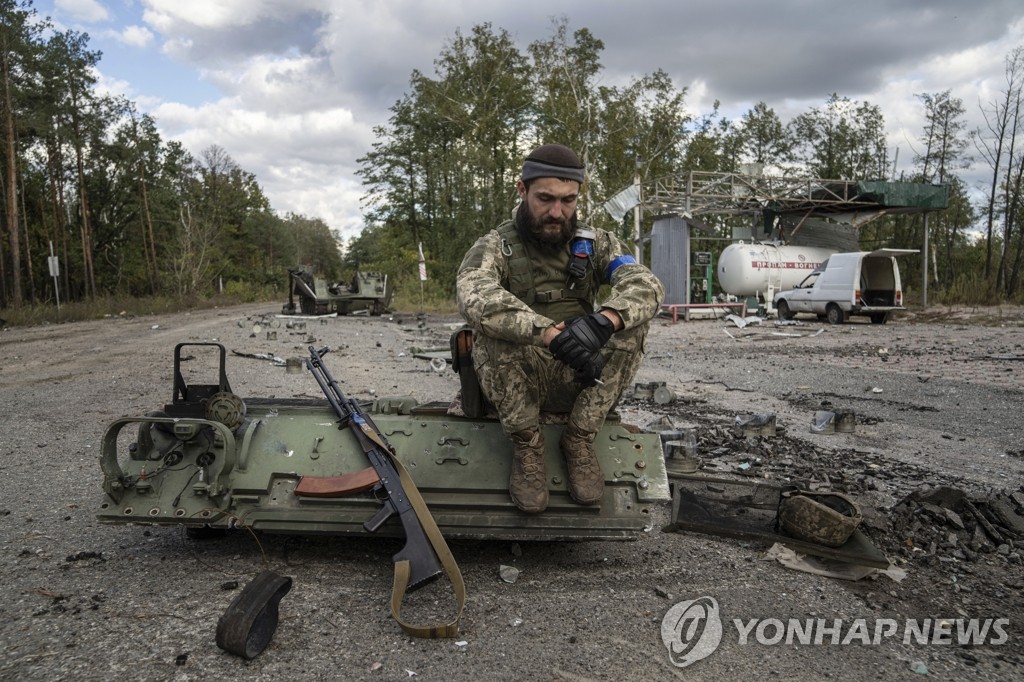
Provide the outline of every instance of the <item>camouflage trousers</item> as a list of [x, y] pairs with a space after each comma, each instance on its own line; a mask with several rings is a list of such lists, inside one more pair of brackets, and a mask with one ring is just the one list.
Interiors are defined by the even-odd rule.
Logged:
[[583, 431], [596, 432], [603, 425], [609, 411], [614, 407], [625, 388], [630, 385], [642, 361], [645, 339], [649, 325], [641, 325], [630, 330], [616, 333], [601, 352], [606, 362], [601, 374], [602, 385], [582, 388], [573, 381], [574, 371], [554, 358], [546, 348], [519, 344], [479, 334], [474, 335], [473, 360], [483, 395], [496, 407], [504, 431], [508, 434], [537, 427], [541, 411], [569, 415], [571, 420]]

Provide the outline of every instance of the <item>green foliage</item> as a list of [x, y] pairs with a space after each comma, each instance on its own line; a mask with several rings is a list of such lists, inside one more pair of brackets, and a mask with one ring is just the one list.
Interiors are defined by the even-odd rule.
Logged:
[[[890, 174], [882, 112], [877, 106], [833, 94], [822, 104], [785, 122], [763, 101], [735, 120], [724, 118], [717, 100], [710, 111], [691, 115], [670, 73], [658, 68], [617, 87], [602, 84], [604, 42], [585, 28], [571, 29], [567, 17], [552, 18], [550, 37], [520, 48], [511, 34], [488, 23], [456, 31], [437, 56], [432, 73], [412, 72], [406, 94], [391, 107], [388, 120], [375, 128], [376, 140], [359, 162], [364, 187], [365, 229], [341, 250], [337, 235], [318, 217], [275, 214], [257, 179], [215, 145], [193, 157], [177, 142], [161, 139], [155, 119], [138, 113], [133, 102], [101, 96], [94, 86], [100, 54], [90, 48], [87, 34], [57, 29], [36, 13], [30, 0], [0, 0], [0, 114], [11, 117], [0, 136], [1, 165], [0, 304], [41, 315], [57, 297], [42, 257], [52, 251], [60, 260], [60, 299], [68, 309], [124, 299], [199, 305], [203, 300], [279, 298], [287, 285], [287, 268], [304, 265], [330, 280], [345, 281], [358, 269], [385, 271], [398, 287], [398, 302], [420, 306], [419, 247], [424, 249], [429, 278], [423, 287], [424, 304], [439, 311], [452, 304], [455, 274], [466, 250], [477, 237], [510, 217], [518, 199], [515, 187], [523, 154], [541, 142], [562, 142], [579, 152], [589, 172], [581, 192], [580, 215], [593, 224], [627, 234], [600, 209], [601, 202], [641, 177], [644, 183], [688, 170], [733, 171], [748, 161], [766, 165], [766, 172], [840, 179], [879, 179]], [[966, 131], [963, 103], [944, 92], [918, 95], [926, 116], [912, 181], [946, 183], [950, 189], [950, 208], [929, 216], [930, 274], [936, 298], [1019, 297], [1024, 266], [1024, 163], [1018, 113], [1024, 109], [1024, 47], [1007, 57], [1007, 86], [997, 100], [982, 105], [989, 131]], [[921, 216], [898, 215], [877, 220], [861, 230], [862, 243], [920, 248], [925, 233]], [[987, 206], [974, 207], [957, 173], [970, 163], [968, 136], [993, 171]], [[702, 216], [723, 237], [750, 217]], [[907, 282], [919, 282], [924, 260], [906, 258]], [[709, 242], [700, 248], [718, 252], [723, 242]], [[974, 239], [981, 221], [986, 234]]]
[[1, 326], [9, 327], [72, 322], [89, 320], [144, 317], [197, 309], [206, 309], [262, 301], [278, 301], [281, 296], [280, 292], [246, 289], [241, 284], [238, 291], [229, 294], [227, 285], [224, 294], [194, 301], [184, 301], [175, 297], [165, 296], [136, 297], [132, 296], [99, 296], [91, 299], [66, 303], [62, 302], [59, 311], [54, 303], [29, 303], [16, 307], [0, 308], [0, 320], [4, 320]]
[[287, 273], [285, 272], [282, 277], [283, 286], [275, 286], [276, 282], [269, 282], [262, 285], [242, 280], [232, 280], [225, 283], [221, 298], [227, 300], [243, 303], [247, 303], [270, 300], [287, 295]]
[[873, 180], [887, 177], [888, 158], [884, 132], [884, 119], [879, 106], [850, 100], [833, 93], [822, 107], [816, 107], [796, 117], [788, 127], [794, 152], [810, 176], [819, 178], [853, 180]]
[[457, 305], [449, 287], [439, 280], [429, 280], [423, 283], [422, 300], [419, 277], [404, 277], [397, 282], [394, 298], [392, 302], [391, 309], [398, 312], [417, 312], [422, 311], [437, 314], [457, 314]]

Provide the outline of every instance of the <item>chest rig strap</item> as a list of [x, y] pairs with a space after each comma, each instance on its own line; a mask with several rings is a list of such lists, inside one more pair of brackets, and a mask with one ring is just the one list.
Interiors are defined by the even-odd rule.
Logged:
[[525, 246], [519, 238], [513, 221], [506, 221], [497, 228], [501, 241], [502, 254], [505, 256], [508, 267], [508, 281], [503, 283], [506, 289], [528, 305], [532, 305], [536, 298], [531, 261]]
[[589, 303], [594, 297], [592, 256], [595, 232], [588, 228], [579, 228], [572, 244], [568, 268], [563, 287], [538, 291], [535, 283], [534, 272], [535, 262], [520, 238], [513, 221], [508, 221], [496, 228], [501, 240], [501, 249], [508, 267], [507, 282], [502, 282], [506, 289], [530, 306], [569, 300]]

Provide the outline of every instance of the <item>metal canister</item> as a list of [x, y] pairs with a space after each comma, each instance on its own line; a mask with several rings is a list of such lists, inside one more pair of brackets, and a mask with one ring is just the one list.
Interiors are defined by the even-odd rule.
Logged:
[[699, 460], [697, 456], [697, 442], [695, 433], [691, 430], [679, 432], [679, 437], [675, 440], [671, 440], [664, 443], [666, 470], [669, 475], [676, 474], [688, 474], [695, 473], [699, 468]]

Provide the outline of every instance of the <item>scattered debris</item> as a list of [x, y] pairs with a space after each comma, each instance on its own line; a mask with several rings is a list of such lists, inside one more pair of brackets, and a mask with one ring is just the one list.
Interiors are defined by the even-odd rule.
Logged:
[[654, 402], [659, 405], [664, 405], [669, 404], [675, 401], [676, 397], [675, 393], [671, 389], [666, 386], [660, 386], [654, 391], [653, 398]]
[[856, 420], [856, 416], [854, 412], [850, 411], [841, 411], [819, 410], [814, 413], [811, 422], [810, 432], [817, 434], [850, 433], [855, 432]]
[[276, 366], [286, 366], [287, 362], [286, 359], [277, 356], [270, 353], [248, 353], [232, 349], [232, 353], [237, 356], [255, 359], [266, 360], [271, 361]]
[[889, 567], [890, 560], [876, 548], [860, 529], [854, 529], [848, 540], [837, 548], [784, 535], [775, 522], [784, 486], [771, 484], [761, 480], [745, 481], [699, 476], [678, 478], [673, 496], [672, 523], [662, 529], [669, 532], [682, 530], [760, 542], [767, 545], [780, 543], [802, 554], [882, 569]]
[[93, 559], [97, 559], [101, 561], [106, 561], [106, 559], [100, 552], [90, 551], [81, 551], [65, 558], [67, 562], [73, 562]]
[[280, 601], [291, 589], [293, 579], [266, 569], [250, 582], [232, 601], [219, 620], [216, 632], [216, 645], [225, 651], [246, 659], [255, 658], [264, 650], [271, 640], [278, 624], [278, 610]]
[[820, 410], [815, 412], [812, 418], [810, 432], [816, 434], [831, 434], [835, 433], [835, 420], [836, 414], [831, 411]]
[[637, 399], [649, 400], [654, 398], [655, 393], [658, 389], [666, 387], [666, 382], [662, 381], [653, 381], [655, 382], [641, 383], [636, 383], [634, 386], [633, 397]]
[[756, 315], [752, 316], [741, 317], [735, 314], [729, 314], [724, 319], [732, 322], [736, 326], [743, 329], [749, 325], [760, 324], [764, 319]]
[[775, 336], [794, 337], [794, 338], [815, 337], [823, 333], [825, 328], [819, 328], [818, 330], [812, 333], [805, 334], [795, 333], [776, 332], [772, 332], [771, 335]]
[[745, 437], [756, 436], [765, 436], [772, 437], [777, 435], [776, 418], [775, 414], [762, 413], [750, 415], [745, 417], [739, 416], [735, 417], [735, 422]]
[[836, 561], [810, 556], [801, 555], [792, 549], [780, 543], [776, 543], [770, 547], [761, 558], [765, 560], [772, 560], [792, 569], [820, 576], [845, 580], [856, 581], [871, 576], [884, 575], [897, 582], [901, 582], [907, 575], [907, 571], [890, 563], [888, 567], [884, 569], [841, 561]]
[[512, 584], [516, 582], [520, 574], [520, 570], [512, 566], [504, 565], [499, 566], [499, 575], [502, 581], [506, 583]]

